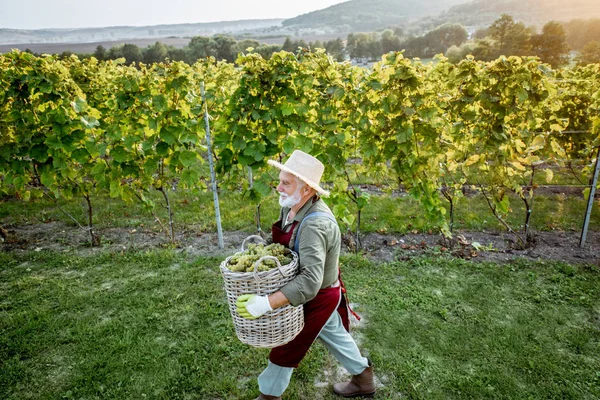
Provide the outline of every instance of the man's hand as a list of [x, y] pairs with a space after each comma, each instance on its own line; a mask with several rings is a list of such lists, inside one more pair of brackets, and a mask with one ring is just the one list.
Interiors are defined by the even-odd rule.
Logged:
[[247, 319], [255, 319], [263, 315], [267, 312], [273, 310], [270, 304], [267, 296], [260, 296], [253, 294], [246, 294], [238, 297], [236, 304], [237, 309], [236, 310], [239, 315]]

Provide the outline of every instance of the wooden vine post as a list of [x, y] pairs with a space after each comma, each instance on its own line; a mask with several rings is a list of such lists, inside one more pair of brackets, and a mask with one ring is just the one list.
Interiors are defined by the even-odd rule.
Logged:
[[223, 232], [222, 231], [220, 211], [217, 188], [215, 171], [212, 154], [211, 145], [209, 118], [206, 100], [205, 97], [204, 82], [201, 82], [201, 94], [204, 105], [204, 116], [206, 132], [207, 149], [209, 162], [214, 203], [218, 237], [219, 248], [222, 249], [224, 248]]

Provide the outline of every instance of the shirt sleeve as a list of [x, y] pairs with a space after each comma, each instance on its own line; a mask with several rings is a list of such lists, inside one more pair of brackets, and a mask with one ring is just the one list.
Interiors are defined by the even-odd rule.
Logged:
[[305, 222], [300, 233], [299, 250], [300, 265], [299, 266], [300, 272], [295, 278], [280, 289], [294, 307], [306, 303], [315, 297], [320, 289], [323, 281], [328, 242], [327, 224], [317, 218], [315, 218]]

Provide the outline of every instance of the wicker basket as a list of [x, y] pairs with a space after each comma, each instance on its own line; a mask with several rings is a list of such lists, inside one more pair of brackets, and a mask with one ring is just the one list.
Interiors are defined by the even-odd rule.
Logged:
[[[276, 257], [268, 256], [263, 257], [254, 263], [254, 272], [231, 272], [227, 266], [231, 256], [227, 258], [221, 263], [220, 267], [225, 283], [225, 289], [236, 333], [241, 342], [255, 347], [270, 348], [282, 345], [290, 341], [297, 336], [304, 326], [303, 306], [294, 307], [290, 305], [275, 309], [256, 319], [252, 320], [241, 317], [236, 311], [236, 300], [240, 295], [247, 294], [267, 295], [275, 292], [291, 280], [298, 272], [298, 255], [292, 251], [292, 263], [282, 266]], [[274, 259], [278, 267], [267, 271], [257, 271], [258, 266], [264, 259]], [[248, 237], [242, 244], [242, 251], [244, 251], [244, 244]]]

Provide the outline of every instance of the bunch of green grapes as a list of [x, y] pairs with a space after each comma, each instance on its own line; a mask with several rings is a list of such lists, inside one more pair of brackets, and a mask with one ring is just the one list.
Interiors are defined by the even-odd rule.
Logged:
[[[265, 246], [264, 244], [249, 244], [247, 248], [244, 252], [236, 254], [229, 259], [228, 266], [229, 269], [234, 272], [254, 272], [254, 263], [262, 257], [265, 256], [271, 256], [276, 257], [281, 265], [286, 265], [292, 262], [292, 258], [291, 251], [283, 245], [276, 243]], [[266, 259], [261, 262], [256, 271], [267, 271], [277, 267], [277, 263], [272, 259]]]

